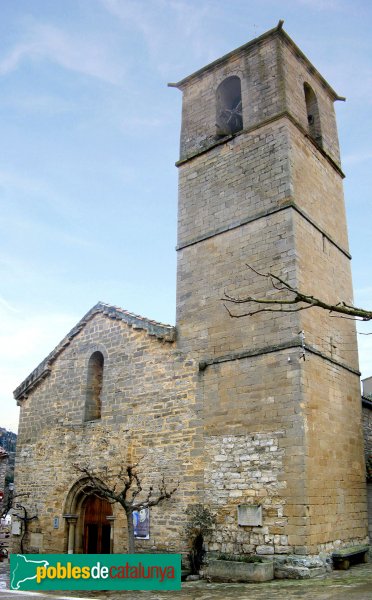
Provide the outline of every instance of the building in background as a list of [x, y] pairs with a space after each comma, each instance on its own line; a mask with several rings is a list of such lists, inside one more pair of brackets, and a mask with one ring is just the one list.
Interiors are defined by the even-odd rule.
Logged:
[[371, 397], [372, 397], [372, 376], [362, 380], [362, 392], [363, 396], [368, 398]]

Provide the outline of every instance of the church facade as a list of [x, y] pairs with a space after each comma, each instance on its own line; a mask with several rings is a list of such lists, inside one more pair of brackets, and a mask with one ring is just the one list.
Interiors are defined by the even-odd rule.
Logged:
[[330, 301], [352, 301], [352, 286], [334, 102], [341, 99], [279, 25], [266, 33], [171, 86], [183, 91], [183, 102], [179, 173], [177, 312], [175, 327], [158, 323], [99, 302], [14, 392], [21, 409], [15, 480], [17, 493], [29, 493], [30, 510], [38, 517], [30, 523], [25, 546], [32, 552], [125, 552], [127, 547], [125, 514], [119, 505], [94, 504], [83, 477], [72, 468], [73, 464], [112, 469], [117, 465], [138, 461], [144, 482], [155, 487], [161, 476], [180, 485], [170, 500], [151, 509], [149, 538], [136, 541], [140, 551], [187, 551], [190, 543], [184, 532], [189, 507], [201, 503], [214, 514], [217, 522], [208, 542], [209, 552], [254, 553], [265, 555], [317, 555], [341, 546], [367, 543], [367, 511], [356, 334], [353, 321], [332, 318], [322, 309], [243, 315], [246, 305], [226, 303], [226, 296], [268, 298], [279, 294], [260, 273], [273, 272], [294, 286]]

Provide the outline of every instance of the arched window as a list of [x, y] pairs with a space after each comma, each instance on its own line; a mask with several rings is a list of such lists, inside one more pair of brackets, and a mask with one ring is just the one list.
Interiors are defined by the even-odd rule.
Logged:
[[91, 355], [88, 363], [87, 386], [86, 392], [85, 411], [84, 420], [89, 421], [99, 419], [101, 418], [101, 396], [103, 376], [104, 357], [101, 352], [97, 351]]
[[322, 141], [321, 127], [320, 122], [320, 118], [317, 99], [315, 94], [313, 90], [309, 84], [305, 82], [304, 85], [304, 90], [306, 106], [307, 114], [308, 126], [309, 134], [317, 143], [321, 145]]
[[216, 119], [217, 135], [222, 136], [233, 134], [241, 131], [243, 127], [242, 110], [241, 83], [239, 77], [235, 76], [231, 76], [226, 79], [218, 86], [216, 94]]

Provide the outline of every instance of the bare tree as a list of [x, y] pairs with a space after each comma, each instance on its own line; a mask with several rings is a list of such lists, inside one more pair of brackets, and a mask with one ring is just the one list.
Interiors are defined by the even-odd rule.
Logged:
[[[18, 494], [14, 493], [14, 486], [7, 486], [3, 502], [2, 511], [0, 515], [1, 518], [5, 518], [11, 511], [16, 498], [25, 497], [30, 498], [30, 492], [20, 493]], [[19, 506], [15, 505], [17, 507]]]
[[157, 492], [154, 492], [153, 486], [149, 486], [147, 493], [142, 488], [141, 478], [137, 469], [139, 463], [120, 466], [117, 472], [109, 472], [106, 467], [98, 471], [87, 466], [83, 466], [78, 464], [72, 464], [76, 471], [86, 476], [87, 480], [87, 486], [91, 489], [91, 493], [106, 499], [111, 503], [119, 503], [125, 511], [127, 521], [128, 539], [128, 548], [130, 553], [135, 553], [135, 544], [133, 520], [133, 512], [148, 508], [155, 506], [172, 497], [179, 487], [179, 482], [172, 488], [168, 490], [165, 480], [164, 473], [161, 477]]
[[[344, 302], [330, 303], [323, 300], [315, 296], [302, 291], [292, 286], [281, 277], [271, 272], [263, 273], [256, 270], [250, 264], [245, 265], [253, 272], [259, 276], [266, 279], [270, 284], [271, 288], [280, 292], [280, 296], [260, 298], [253, 296], [236, 297], [229, 294], [225, 291], [223, 300], [226, 308], [231, 317], [238, 318], [264, 312], [297, 312], [316, 307], [329, 311], [330, 316], [353, 319], [360, 321], [372, 321], [372, 310], [368, 310], [351, 305]], [[233, 305], [243, 305], [247, 308], [244, 312], [234, 313], [229, 306]]]
[[[20, 551], [23, 555], [24, 551], [23, 542], [26, 535], [28, 531], [28, 524], [29, 522], [38, 518], [37, 514], [33, 515], [34, 516], [29, 516], [29, 510], [23, 504], [18, 503], [14, 504], [16, 509], [24, 512], [21, 514], [13, 511], [13, 516], [15, 516], [21, 521], [22, 525], [21, 530], [20, 547]], [[27, 494], [22, 494], [25, 495]]]

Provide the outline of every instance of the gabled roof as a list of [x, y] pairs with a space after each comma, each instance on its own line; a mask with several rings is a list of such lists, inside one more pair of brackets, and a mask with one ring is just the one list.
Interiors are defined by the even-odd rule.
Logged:
[[369, 397], [362, 395], [362, 406], [371, 410], [372, 410], [372, 399]]
[[16, 389], [13, 394], [15, 398], [18, 402], [27, 397], [28, 393], [50, 373], [52, 364], [65, 348], [70, 344], [72, 340], [86, 325], [95, 315], [100, 313], [106, 315], [108, 318], [123, 321], [133, 328], [146, 331], [148, 335], [153, 336], [165, 342], [172, 342], [175, 340], [176, 330], [174, 326], [164, 324], [136, 315], [118, 307], [100, 302], [99, 302], [92, 308], [86, 314], [54, 349], [31, 373]]

